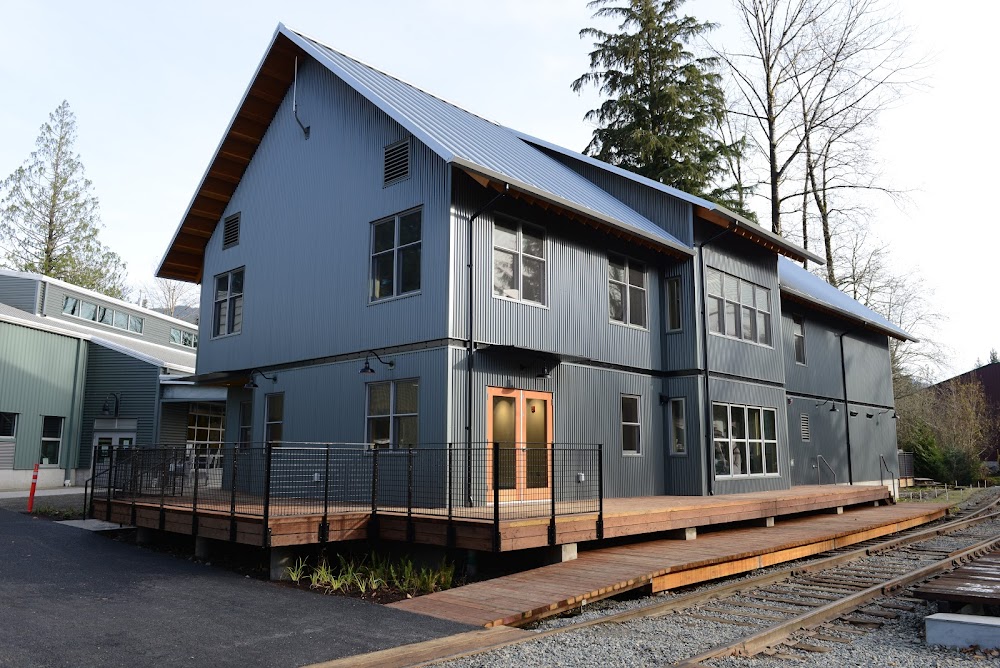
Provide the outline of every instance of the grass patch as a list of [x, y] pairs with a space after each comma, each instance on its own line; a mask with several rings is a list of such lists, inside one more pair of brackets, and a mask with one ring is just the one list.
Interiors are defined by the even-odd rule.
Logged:
[[54, 521], [73, 520], [84, 519], [84, 515], [82, 509], [61, 508], [47, 505], [41, 505], [35, 507], [31, 514], [32, 516], [46, 518]]
[[294, 565], [287, 568], [287, 573], [293, 584], [326, 594], [336, 594], [370, 599], [385, 603], [452, 588], [455, 578], [455, 566], [444, 559], [436, 567], [416, 566], [411, 558], [407, 556], [395, 559], [372, 552], [357, 558], [337, 554], [337, 563], [332, 563], [323, 557], [316, 565], [310, 565], [307, 559], [301, 558]]

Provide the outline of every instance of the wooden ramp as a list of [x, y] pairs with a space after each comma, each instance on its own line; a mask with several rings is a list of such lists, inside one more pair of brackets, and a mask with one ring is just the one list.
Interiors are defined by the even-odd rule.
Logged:
[[663, 539], [580, 552], [578, 559], [391, 604], [400, 609], [459, 622], [490, 627], [501, 625], [519, 625], [577, 607], [627, 590], [648, 586], [656, 592], [743, 572], [799, 558], [896, 532], [943, 517], [948, 506], [944, 504], [906, 504], [894, 506], [860, 507], [838, 514], [831, 513], [780, 519], [771, 527], [739, 528], [700, 535], [694, 540]]
[[965, 605], [1000, 606], [1000, 551], [994, 551], [982, 556], [971, 563], [939, 577], [915, 589], [913, 594], [919, 598], [937, 602], [939, 611], [944, 612], [961, 609]]

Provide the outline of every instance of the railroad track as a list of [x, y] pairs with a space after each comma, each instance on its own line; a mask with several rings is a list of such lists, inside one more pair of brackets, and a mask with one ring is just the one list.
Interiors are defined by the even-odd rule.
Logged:
[[790, 652], [827, 652], [832, 644], [847, 643], [924, 602], [906, 595], [909, 588], [1000, 546], [1000, 499], [993, 499], [974, 509], [959, 512], [951, 518], [885, 538], [876, 539], [827, 553], [814, 561], [731, 582], [705, 588], [631, 610], [541, 631], [528, 638], [515, 640], [498, 646], [529, 642], [590, 627], [672, 615], [680, 622], [698, 624], [700, 633], [724, 640], [717, 645], [673, 663], [679, 668], [705, 666], [714, 659], [765, 654], [778, 658], [801, 658]]

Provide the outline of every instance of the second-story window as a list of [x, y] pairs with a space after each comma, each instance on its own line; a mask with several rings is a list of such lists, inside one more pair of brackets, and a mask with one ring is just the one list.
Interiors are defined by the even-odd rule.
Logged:
[[198, 343], [198, 339], [197, 335], [177, 328], [170, 328], [170, 342], [173, 344], [193, 348], [197, 348]]
[[213, 323], [213, 335], [217, 337], [241, 332], [243, 309], [244, 269], [242, 268], [215, 276], [215, 285]]
[[666, 328], [668, 332], [676, 332], [682, 330], [681, 309], [681, 279], [678, 277], [671, 277], [666, 280]]
[[796, 315], [792, 317], [793, 323], [794, 351], [795, 357], [795, 361], [800, 364], [806, 365], [805, 336], [804, 321], [802, 317]]
[[613, 321], [645, 328], [647, 324], [646, 295], [646, 282], [645, 265], [624, 257], [610, 256], [609, 261], [609, 317]]
[[516, 220], [498, 217], [493, 227], [493, 283], [495, 296], [545, 305], [547, 292], [546, 281], [546, 252], [544, 231]]
[[770, 290], [750, 282], [709, 267], [706, 273], [706, 284], [709, 332], [738, 339], [769, 346], [772, 344], [771, 310], [770, 305]]
[[396, 215], [372, 224], [371, 280], [370, 302], [419, 291], [421, 278], [421, 211], [417, 210]]
[[137, 334], [143, 334], [144, 318], [124, 312], [82, 300], [76, 297], [65, 296], [62, 313], [120, 329], [127, 330]]

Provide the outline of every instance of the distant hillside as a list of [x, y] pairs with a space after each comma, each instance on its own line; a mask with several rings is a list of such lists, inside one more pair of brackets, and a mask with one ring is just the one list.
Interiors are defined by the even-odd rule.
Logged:
[[[176, 307], [173, 317], [189, 322], [196, 325], [199, 323], [199, 306], [180, 305]], [[166, 315], [170, 315], [167, 308], [153, 308], [152, 310], [162, 313]]]

